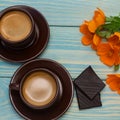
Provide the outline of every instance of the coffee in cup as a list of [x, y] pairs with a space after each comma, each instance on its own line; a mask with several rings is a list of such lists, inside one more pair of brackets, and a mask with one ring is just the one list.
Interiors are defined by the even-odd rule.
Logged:
[[36, 69], [29, 72], [25, 75], [21, 81], [20, 85], [16, 84], [17, 83], [10, 84], [10, 89], [14, 90], [18, 90], [20, 94], [21, 98], [25, 104], [29, 106], [30, 107], [37, 109], [43, 109], [47, 108], [51, 106], [60, 100], [60, 99], [62, 95], [62, 87], [61, 83], [59, 79], [54, 73], [49, 70], [45, 69]]
[[30, 17], [25, 13], [21, 11], [14, 11], [16, 10], [8, 12], [7, 13], [3, 15], [0, 21], [0, 32], [2, 36], [2, 37], [11, 42], [17, 42], [21, 41], [27, 37], [30, 33], [32, 29], [32, 23]]
[[0, 37], [2, 41], [3, 45], [10, 47], [14, 49], [15, 47], [15, 49], [19, 49], [23, 48], [27, 46], [34, 40], [35, 36], [35, 28], [34, 21], [31, 14], [26, 10], [19, 7], [19, 9], [16, 5], [16, 7], [10, 7], [2, 11], [0, 15]]
[[49, 74], [43, 71], [36, 71], [38, 72], [34, 72], [25, 78], [26, 79], [23, 84], [22, 87], [22, 93], [25, 100], [29, 103], [35, 106], [43, 106], [51, 102], [51, 100], [55, 97], [57, 90], [57, 86], [55, 81], [53, 77], [54, 76], [52, 76]]

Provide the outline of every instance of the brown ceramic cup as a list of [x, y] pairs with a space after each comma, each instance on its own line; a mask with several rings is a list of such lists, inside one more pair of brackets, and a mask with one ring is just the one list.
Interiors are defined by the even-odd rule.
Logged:
[[61, 82], [58, 76], [51, 71], [47, 69], [41, 68], [37, 69], [35, 69], [30, 71], [24, 75], [20, 83], [21, 84], [15, 83], [11, 83], [9, 86], [11, 90], [13, 90], [18, 91], [23, 102], [28, 106], [33, 109], [37, 109], [42, 110], [46, 109], [54, 105], [61, 99], [62, 95], [62, 87]]
[[9, 7], [0, 12], [0, 39], [2, 44], [6, 47], [13, 49], [23, 49], [29, 46], [34, 42], [36, 35], [35, 25], [34, 20], [32, 16], [27, 10], [22, 8], [23, 7], [12, 6], [10, 7]]

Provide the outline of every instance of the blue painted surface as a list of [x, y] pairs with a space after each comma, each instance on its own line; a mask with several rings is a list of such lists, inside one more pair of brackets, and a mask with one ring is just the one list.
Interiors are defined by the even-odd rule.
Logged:
[[[118, 15], [120, 12], [120, 1], [118, 0], [73, 0], [50, 0], [52, 1], [46, 0], [42, 1], [42, 0], [0, 0], [0, 10], [13, 5], [19, 5], [17, 4], [27, 5], [31, 6], [39, 10], [46, 18], [49, 24], [51, 36], [50, 37], [50, 41], [46, 49], [43, 53], [43, 54], [38, 57], [41, 58], [47, 58], [55, 60], [65, 66], [70, 73], [73, 79], [77, 77], [84, 69], [90, 65], [91, 65], [101, 79], [104, 80], [106, 79], [106, 75], [110, 73], [114, 73], [113, 68], [110, 68], [104, 65], [100, 62], [98, 56], [94, 53], [96, 52], [92, 51], [90, 47], [86, 47], [81, 44], [80, 40], [82, 35], [79, 32], [79, 26], [83, 21], [85, 19], [90, 19], [93, 14], [93, 11], [98, 7], [102, 9], [103, 9], [107, 16], [108, 15]], [[84, 110], [80, 110], [79, 111], [77, 102], [76, 95], [74, 96], [72, 104], [68, 111], [59, 119], [62, 120], [120, 120], [120, 96], [114, 92], [113, 92], [106, 86], [104, 90], [103, 90], [101, 94], [101, 98], [103, 106], [101, 107]], [[8, 86], [12, 76], [16, 69], [22, 65], [22, 64], [9, 63], [2, 60], [0, 60], [0, 120], [22, 120], [23, 118], [18, 115], [15, 111], [10, 103], [8, 91]], [[120, 72], [119, 70], [118, 73]]]

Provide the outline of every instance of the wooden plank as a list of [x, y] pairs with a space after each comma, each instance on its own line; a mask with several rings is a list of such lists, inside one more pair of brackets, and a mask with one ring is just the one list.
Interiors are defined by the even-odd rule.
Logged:
[[[43, 54], [38, 57], [41, 58], [47, 58], [52, 59], [60, 63], [65, 66], [70, 73], [72, 77], [72, 78], [76, 78], [82, 71], [90, 65], [91, 65], [101, 79], [106, 79], [106, 75], [109, 73], [115, 73], [113, 72], [113, 68], [114, 67], [110, 68], [102, 63], [100, 62], [99, 58], [96, 54], [89, 46], [87, 47], [82, 45], [80, 41], [80, 40], [82, 36], [79, 32], [79, 27], [50, 27], [51, 35], [50, 40], [46, 49], [43, 53]], [[3, 77], [11, 77], [15, 71], [21, 64], [8, 63], [3, 61], [0, 61], [0, 76]], [[119, 74], [119, 71], [118, 72]]]
[[[109, 90], [108, 86], [107, 85], [101, 93], [101, 99], [103, 106], [101, 107], [91, 108], [93, 109], [79, 110], [78, 108], [76, 96], [76, 93], [75, 93], [72, 104], [70, 108], [60, 119], [61, 120], [83, 120], [81, 119], [88, 120], [98, 120], [96, 119], [103, 120], [119, 120], [120, 118], [120, 99], [119, 95]], [[8, 88], [10, 80], [10, 78], [0, 78], [0, 120], [20, 120], [22, 119], [16, 112], [13, 108], [10, 102], [9, 97]]]
[[21, 4], [19, 5], [28, 5], [34, 7], [43, 13], [46, 18], [48, 21], [50, 25], [54, 25], [69, 26], [78, 26], [82, 23], [84, 19], [91, 19], [92, 15], [93, 15], [93, 11], [98, 7], [102, 9], [103, 9], [107, 16], [110, 15], [118, 15], [120, 10], [120, 1], [118, 0], [73, 0], [75, 1], [71, 0], [50, 0], [52, 1], [46, 0], [43, 1], [39, 0], [4, 0], [0, 0], [0, 10], [1, 10], [9, 6]]

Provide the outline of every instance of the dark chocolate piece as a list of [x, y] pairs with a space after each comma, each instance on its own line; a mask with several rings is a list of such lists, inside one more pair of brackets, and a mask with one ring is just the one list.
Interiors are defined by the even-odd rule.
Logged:
[[82, 92], [84, 91], [81, 91], [77, 86], [76, 89], [77, 99], [78, 101], [79, 109], [86, 109], [95, 107], [99, 107], [102, 106], [101, 99], [100, 98], [100, 94], [98, 94], [93, 98], [95, 99], [90, 99]]
[[84, 70], [74, 81], [75, 85], [82, 91], [91, 99], [93, 99], [98, 93], [99, 95], [99, 93], [105, 86], [104, 82], [100, 79], [94, 71], [90, 65], [89, 67]]

